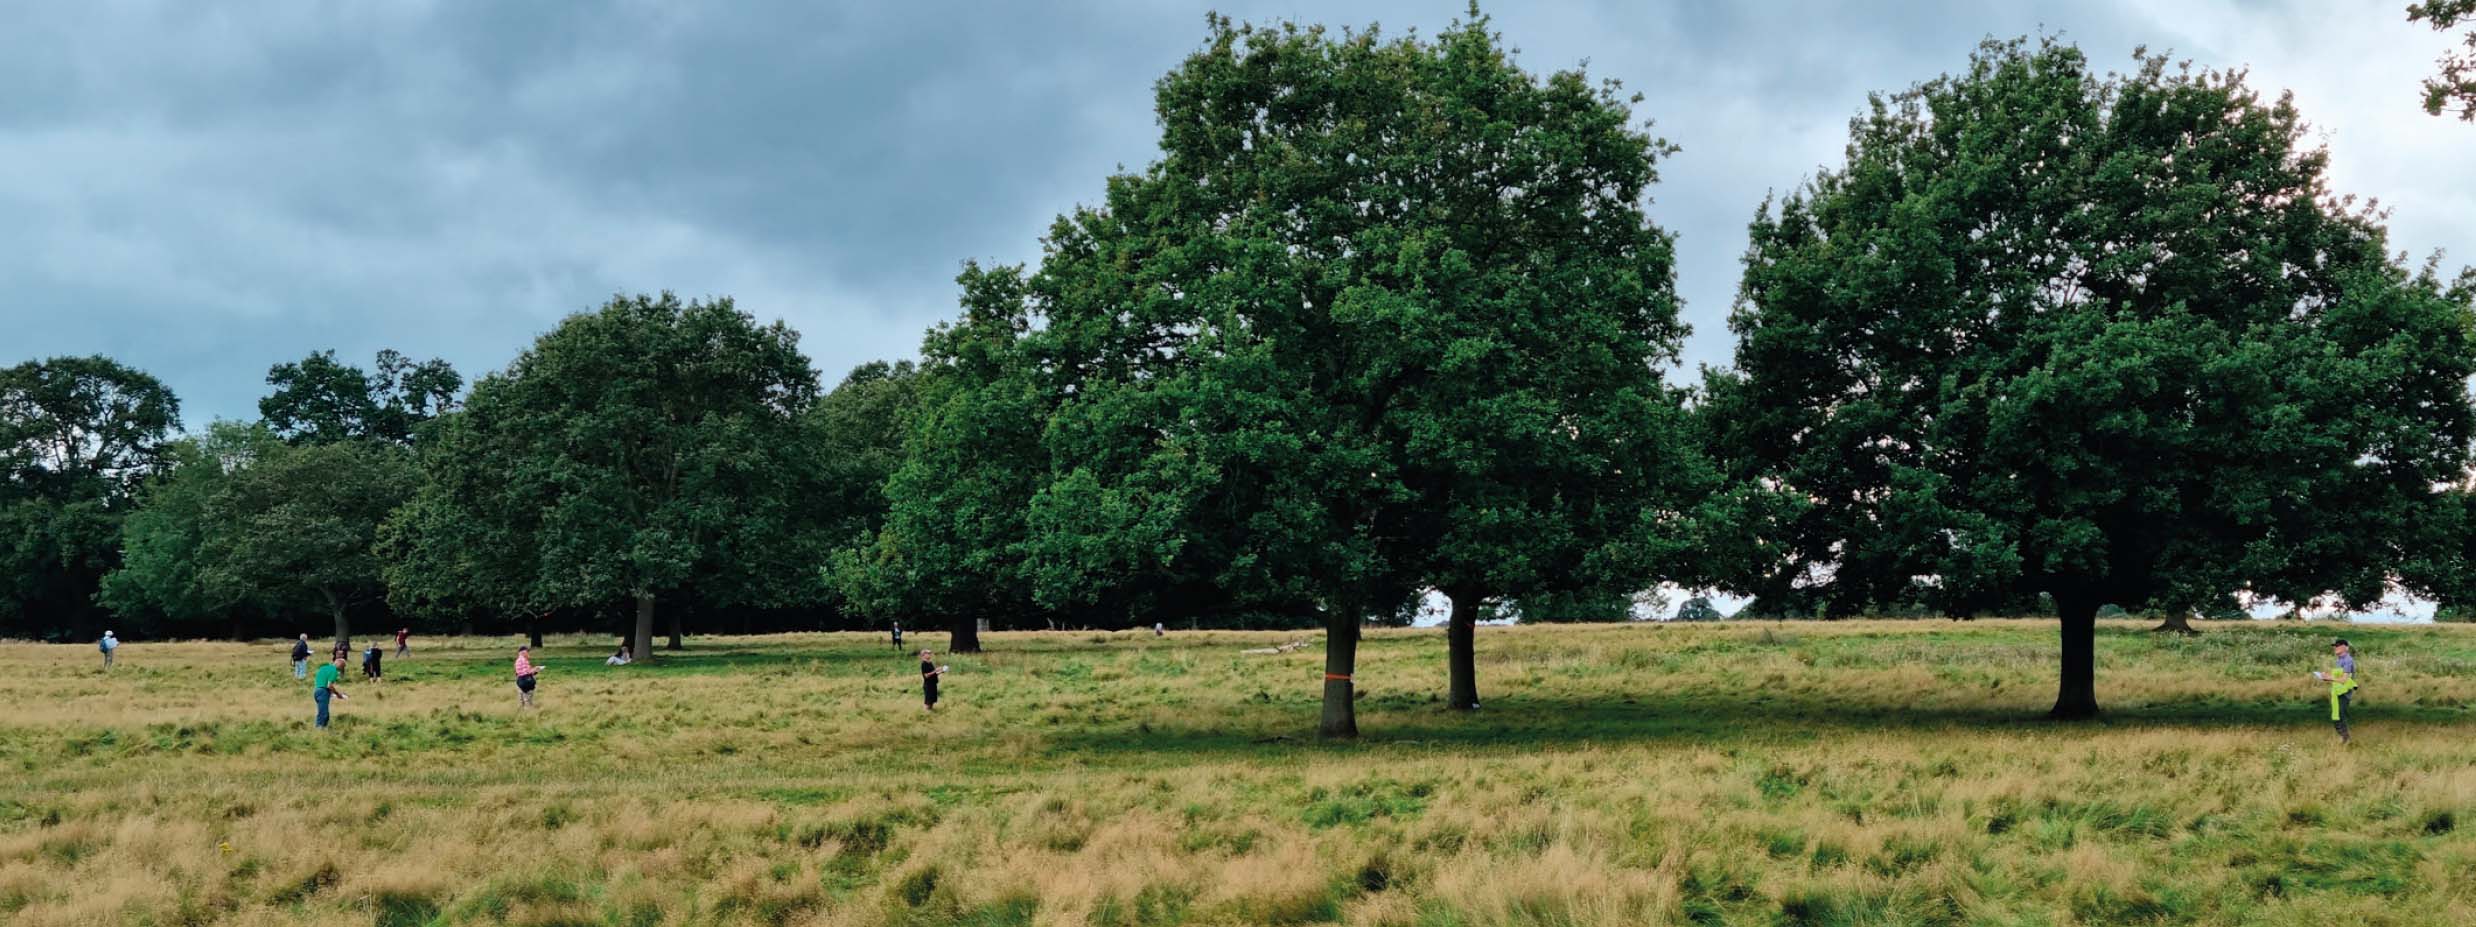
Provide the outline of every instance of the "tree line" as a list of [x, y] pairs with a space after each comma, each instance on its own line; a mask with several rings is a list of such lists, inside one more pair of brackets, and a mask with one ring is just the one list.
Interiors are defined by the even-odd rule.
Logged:
[[2242, 596], [2362, 604], [2401, 584], [2457, 608], [2476, 597], [2476, 492], [2469, 491], [2476, 278], [2391, 254], [2378, 209], [2326, 186], [2327, 157], [2288, 98], [2153, 55], [2109, 73], [2057, 40], [1986, 42], [1959, 72], [1872, 98], [1851, 124], [1845, 158], [1757, 208], [1734, 308], [1734, 363], [1672, 384], [1683, 338], [1671, 235], [1650, 217], [1650, 192], [1669, 153], [1622, 89], [1577, 70], [1530, 74], [1478, 17], [1429, 38], [1214, 19], [1204, 45], [1155, 85], [1161, 156], [1050, 225], [1034, 264], [963, 267], [958, 316], [926, 333], [919, 363], [867, 364], [825, 390], [791, 330], [717, 300], [628, 295], [567, 319], [469, 390], [447, 365], [383, 353], [368, 372], [321, 352], [271, 371], [260, 420], [184, 435], [168, 388], [106, 358], [51, 358], [0, 372], [1, 634], [82, 637], [109, 619], [142, 635], [252, 635], [316, 613], [347, 637], [357, 617], [461, 629], [622, 629], [649, 656], [657, 629], [757, 627], [944, 627], [969, 652], [981, 627], [1322, 627], [1323, 735], [1353, 736], [1356, 644], [1362, 626], [1404, 622], [1428, 589], [1447, 596], [1451, 706], [1478, 706], [1474, 627], [1486, 616], [1612, 616], [1660, 582], [1753, 594], [1768, 616], [2057, 614], [2062, 641], [2056, 716], [2094, 715], [2093, 623], [2102, 607], [2216, 615]]

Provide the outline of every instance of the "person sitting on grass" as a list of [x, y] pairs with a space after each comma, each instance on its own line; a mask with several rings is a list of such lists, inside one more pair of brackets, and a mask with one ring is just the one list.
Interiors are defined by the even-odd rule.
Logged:
[[625, 666], [632, 663], [632, 643], [623, 640], [613, 655], [606, 659], [606, 666]]
[[2333, 642], [2334, 665], [2329, 674], [2317, 671], [2312, 674], [2315, 679], [2328, 685], [2331, 716], [2335, 729], [2343, 744], [2352, 742], [2347, 718], [2350, 700], [2358, 685], [2356, 677], [2356, 664], [2350, 644], [2343, 638]]
[[925, 649], [920, 652], [924, 705], [924, 710], [931, 712], [935, 712], [939, 696], [939, 679], [948, 668], [939, 666], [933, 662], [933, 650]]
[[323, 732], [329, 728], [331, 699], [343, 699], [347, 696], [333, 686], [340, 676], [345, 659], [339, 654], [317, 671], [314, 683], [313, 696], [316, 708], [315, 727]]
[[516, 684], [520, 694], [520, 707], [526, 708], [535, 707], [534, 693], [536, 686], [536, 676], [540, 669], [529, 660], [529, 646], [520, 646], [514, 662]]

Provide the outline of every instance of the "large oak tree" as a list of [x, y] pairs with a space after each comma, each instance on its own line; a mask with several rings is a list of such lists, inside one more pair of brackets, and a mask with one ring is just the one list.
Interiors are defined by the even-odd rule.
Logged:
[[1740, 302], [1730, 324], [1741, 338], [1734, 370], [1713, 375], [1707, 419], [1736, 478], [1776, 490], [1790, 503], [1756, 526], [1775, 555], [1740, 583], [1765, 599], [1803, 597], [1840, 616], [1894, 601], [1924, 601], [1960, 612], [2040, 592], [2052, 594], [2063, 628], [2058, 718], [2094, 715], [2093, 618], [2103, 604], [2185, 611], [2242, 591], [2301, 601], [2325, 595], [2353, 603], [2378, 598], [2412, 540], [2429, 536], [2448, 508], [2432, 490], [2466, 465], [2472, 425], [2466, 382], [2476, 370], [2468, 295], [2389, 257], [2378, 211], [2335, 195], [2323, 182], [2328, 160], [2287, 98], [2265, 99], [2237, 73], [2194, 71], [2145, 57], [2131, 74], [2096, 75], [2068, 44], [1988, 43], [1963, 71], [1881, 98], [1852, 123], [1846, 162], [1764, 208], [1753, 223]]
[[1111, 178], [1103, 202], [1058, 221], [1027, 298], [1044, 325], [1026, 337], [1026, 356], [1058, 406], [1043, 439], [1051, 474], [1033, 502], [1031, 531], [1036, 587], [1053, 602], [1181, 602], [1206, 589], [1230, 601], [1318, 608], [1328, 629], [1323, 734], [1351, 736], [1356, 630], [1368, 615], [1391, 610], [1419, 586], [1439, 586], [1456, 601], [1449, 646], [1454, 705], [1476, 707], [1472, 633], [1482, 598], [1640, 583], [1673, 556], [1704, 471], [1686, 437], [1679, 396], [1655, 369], [1675, 358], [1680, 337], [1670, 240], [1644, 213], [1662, 144], [1637, 125], [1627, 99], [1573, 71], [1538, 79], [1518, 68], [1480, 19], [1426, 40], [1288, 26], [1256, 29], [1214, 19], [1207, 45], [1156, 86], [1162, 157], [1140, 173]]

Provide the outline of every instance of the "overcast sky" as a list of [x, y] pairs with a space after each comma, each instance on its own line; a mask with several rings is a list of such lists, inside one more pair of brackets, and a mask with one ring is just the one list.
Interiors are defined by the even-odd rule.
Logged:
[[[488, 4], [484, 3], [15, 3], [0, 19], [0, 360], [103, 352], [160, 375], [184, 398], [187, 424], [254, 415], [268, 365], [326, 347], [363, 362], [382, 346], [450, 360], [469, 375], [500, 367], [561, 317], [628, 290], [731, 296], [759, 317], [788, 319], [829, 383], [859, 361], [915, 355], [922, 329], [953, 312], [952, 277], [964, 258], [1029, 261], [1051, 216], [1097, 197], [1106, 174], [1153, 157], [1152, 81], [1200, 44], [1206, 8], [1261, 22], [1294, 17], [1433, 33], [1460, 14], [1462, 2], [944, 3]], [[1684, 150], [1665, 164], [1652, 214], [1679, 237], [1691, 363], [1724, 362], [1744, 224], [1763, 196], [1839, 159], [1847, 123], [1866, 97], [1959, 68], [1980, 38], [2054, 31], [2116, 68], [2142, 43], [2212, 67], [2249, 66], [2257, 86], [2291, 89], [2333, 153], [2334, 187], [2391, 204], [2394, 247], [2476, 262], [2476, 126], [2422, 114], [2416, 87], [2450, 39], [2407, 23], [2395, 2], [1641, 2], [1499, 4], [1494, 23], [1534, 73], [1586, 65], [1646, 95], [1638, 112]]]

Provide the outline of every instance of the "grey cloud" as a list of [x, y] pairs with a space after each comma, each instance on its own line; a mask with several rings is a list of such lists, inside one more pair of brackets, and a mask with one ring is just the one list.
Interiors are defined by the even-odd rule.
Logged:
[[[1097, 197], [1104, 175], [1152, 156], [1151, 82], [1198, 44], [1204, 7], [1139, 3], [635, 4], [49, 4], [13, 11], [0, 52], [0, 236], [0, 362], [55, 353], [109, 352], [162, 375], [184, 396], [192, 421], [252, 414], [266, 366], [327, 346], [363, 358], [382, 346], [447, 357], [471, 373], [498, 367], [556, 319], [622, 290], [731, 295], [757, 315], [790, 319], [829, 380], [859, 361], [913, 354], [921, 330], [952, 312], [951, 277], [961, 259], [1031, 260], [1050, 216]], [[1687, 362], [1722, 362], [1744, 224], [1759, 200], [1834, 161], [1867, 91], [1893, 90], [1960, 66], [1980, 37], [2056, 32], [2115, 64], [2136, 44], [2174, 48], [2208, 66], [2252, 65], [2257, 85], [2291, 88], [2328, 135], [2341, 188], [2384, 197], [2400, 248], [2476, 253], [2476, 201], [2454, 175], [2476, 134], [2414, 111], [2413, 86], [2436, 40], [2392, 16], [2290, 3], [1731, 3], [1496, 4], [1494, 22], [1534, 71], [1581, 64], [1646, 95], [1639, 112], [1684, 149], [1665, 166], [1653, 214], [1681, 238], [1680, 280], [1695, 329]], [[1435, 31], [1460, 14], [1461, 2], [1307, 4], [1241, 0], [1217, 8], [1256, 22], [1308, 15], [1330, 24]]]

